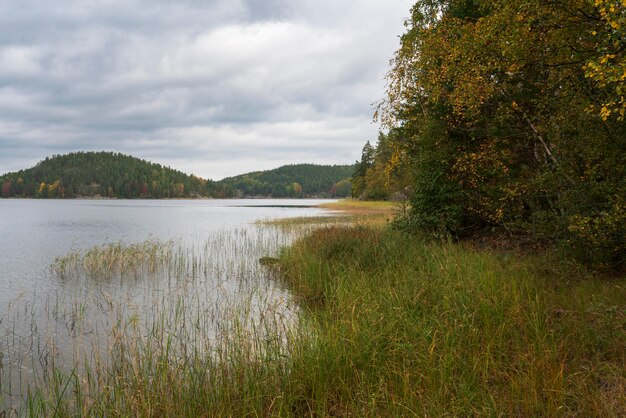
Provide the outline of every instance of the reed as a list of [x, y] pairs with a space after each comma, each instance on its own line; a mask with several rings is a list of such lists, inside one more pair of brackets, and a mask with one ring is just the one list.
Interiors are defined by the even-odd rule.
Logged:
[[397, 211], [401, 211], [406, 204], [401, 202], [381, 201], [363, 201], [361, 200], [349, 198], [319, 205], [319, 207], [330, 210], [355, 214], [359, 214], [382, 215], [387, 216], [394, 215]]
[[118, 243], [94, 247], [83, 254], [74, 251], [63, 257], [56, 259], [51, 267], [52, 271], [59, 276], [64, 276], [81, 270], [92, 277], [105, 276], [122, 272], [136, 272], [140, 267], [154, 273], [172, 261], [173, 253], [173, 242], [162, 243], [155, 240], [151, 240], [135, 244]]
[[392, 231], [367, 228], [332, 227], [316, 231], [284, 252], [285, 279], [316, 327], [316, 343], [298, 359], [290, 377], [296, 376], [308, 391], [306, 406], [298, 412], [324, 415], [385, 416], [417, 415], [422, 416], [619, 416], [626, 408], [626, 326], [624, 278], [612, 279], [598, 277], [552, 255], [543, 257], [478, 249], [468, 244], [430, 243]]
[[[287, 337], [298, 325], [297, 309], [287, 291], [271, 278], [272, 273], [257, 263], [260, 256], [277, 253], [278, 249], [291, 242], [292, 236], [272, 228], [242, 228], [215, 233], [205, 241], [192, 243], [151, 241], [135, 244], [112, 244], [96, 247], [84, 252], [75, 251], [55, 261], [49, 270], [60, 288], [45, 297], [33, 294], [16, 301], [2, 316], [3, 322], [12, 324], [13, 331], [0, 339], [1, 350], [5, 355], [0, 373], [1, 409], [4, 413], [35, 416], [98, 415], [117, 415], [120, 406], [109, 398], [114, 393], [130, 408], [124, 397], [136, 395], [125, 391], [142, 383], [156, 384], [169, 377], [158, 373], [180, 371], [179, 377], [186, 380], [194, 370], [204, 370], [207, 363], [226, 365], [232, 369], [234, 352], [259, 363], [266, 346], [275, 347], [272, 355], [284, 359]], [[129, 410], [140, 411], [136, 404]], [[180, 388], [186, 387], [181, 379]]]
[[[224, 236], [202, 248], [200, 255], [174, 246], [165, 270], [170, 277], [196, 277], [190, 282], [173, 279], [172, 287], [153, 304], [150, 317], [123, 315], [118, 309], [107, 337], [106, 356], [86, 358], [82, 367], [49, 366], [27, 393], [24, 410], [32, 416], [542, 416], [620, 416], [626, 408], [626, 313], [626, 295], [623, 278], [601, 278], [553, 255], [536, 256], [479, 249], [467, 244], [428, 242], [387, 229], [361, 226], [317, 226], [282, 250], [278, 259], [261, 267], [255, 260], [221, 261], [219, 251], [230, 240], [238, 242], [241, 257], [275, 254], [280, 244], [270, 226], [266, 236]], [[220, 272], [218, 277], [235, 276], [236, 289], [240, 297], [233, 299], [201, 292], [207, 271]]]

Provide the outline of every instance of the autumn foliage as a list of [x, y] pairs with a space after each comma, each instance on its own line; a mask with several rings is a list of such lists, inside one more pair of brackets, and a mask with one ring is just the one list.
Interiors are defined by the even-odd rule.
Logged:
[[411, 214], [402, 221], [405, 227], [464, 237], [487, 231], [505, 231], [512, 236], [523, 236], [537, 241], [558, 242], [583, 259], [597, 265], [623, 267], [626, 254], [626, 183], [624, 176], [626, 165], [625, 83], [626, 79], [626, 1], [594, 0], [535, 1], [469, 0], [436, 1], [420, 0], [414, 6], [389, 71], [387, 95], [376, 113], [384, 125], [394, 130], [392, 146], [403, 151], [402, 163], [410, 167], [413, 194]]

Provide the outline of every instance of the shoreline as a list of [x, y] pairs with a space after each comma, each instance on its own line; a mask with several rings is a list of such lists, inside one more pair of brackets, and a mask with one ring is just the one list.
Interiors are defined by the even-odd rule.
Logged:
[[144, 200], [148, 201], [153, 200], [231, 200], [292, 200], [296, 201], [311, 200], [340, 200], [343, 198], [310, 196], [297, 198], [291, 197], [229, 197], [225, 198], [219, 197], [182, 197], [170, 198], [166, 197], [154, 198], [125, 198], [97, 196], [84, 196], [68, 198], [50, 197], [43, 198], [33, 197], [23, 197], [14, 196], [10, 197], [0, 197], [0, 201], [3, 200], [120, 200], [124, 201], [135, 200]]
[[[619, 306], [626, 306], [626, 295], [619, 280], [605, 280], [552, 253], [513, 256], [492, 248], [478, 248], [470, 242], [431, 242], [385, 227], [381, 221], [394, 214], [395, 203], [346, 200], [318, 205], [330, 211], [330, 216], [287, 218], [275, 223], [300, 228], [303, 234], [273, 257], [255, 259], [298, 306], [298, 327], [289, 330], [264, 328], [259, 334], [247, 334], [253, 330], [234, 327], [209, 358], [200, 349], [187, 357], [172, 359], [159, 350], [170, 345], [170, 335], [189, 327], [189, 322], [173, 322], [138, 346], [130, 333], [117, 342], [125, 354], [109, 367], [100, 370], [103, 381], [93, 378], [89, 387], [76, 374], [64, 377], [33, 394], [34, 415], [45, 415], [62, 404], [65, 415], [148, 416], [374, 416], [435, 415], [551, 416], [555, 415], [618, 416], [623, 409], [626, 342], [622, 330], [626, 317]], [[275, 316], [274, 304], [260, 316]]]

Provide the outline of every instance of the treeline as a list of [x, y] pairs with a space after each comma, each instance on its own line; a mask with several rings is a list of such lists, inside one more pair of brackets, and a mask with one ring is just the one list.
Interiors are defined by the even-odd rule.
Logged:
[[402, 129], [392, 129], [387, 133], [379, 133], [377, 144], [374, 146], [368, 141], [363, 148], [360, 161], [356, 162], [352, 177], [352, 197], [364, 200], [402, 200], [406, 199], [411, 189], [411, 173], [408, 166], [402, 162], [407, 158], [402, 149], [397, 146], [402, 140]]
[[229, 178], [216, 182], [204, 179], [123, 154], [110, 152], [76, 152], [64, 155], [56, 155], [45, 159], [34, 167], [0, 176], [1, 197], [62, 198], [91, 197], [98, 196], [112, 198], [182, 198], [215, 197], [219, 198], [255, 196], [264, 197], [350, 197], [352, 166], [324, 166], [309, 164], [283, 166], [273, 170], [256, 172]]
[[415, 4], [388, 74], [388, 95], [376, 114], [390, 132], [381, 136], [377, 148], [367, 144], [354, 176], [354, 194], [365, 197], [385, 197], [395, 190], [409, 186], [411, 203], [409, 215], [398, 223], [405, 228], [464, 238], [494, 230], [538, 242], [557, 242], [582, 259], [597, 265], [624, 267], [626, 255], [626, 122], [626, 2], [605, 0], [519, 1], [478, 0], [419, 1]]
[[224, 179], [216, 183], [215, 197], [234, 197], [261, 196], [278, 198], [283, 197], [295, 198], [300, 197], [350, 197], [352, 186], [350, 180], [353, 170], [353, 166], [347, 165], [328, 165], [299, 164], [295, 165], [288, 165], [272, 170], [254, 172]]
[[0, 179], [2, 186], [2, 197], [70, 198], [99, 196], [113, 198], [167, 198], [206, 197], [212, 195], [213, 183], [197, 177], [188, 175], [176, 170], [123, 154], [110, 152], [76, 152], [63, 155], [56, 155], [45, 159], [32, 168], [3, 175]]

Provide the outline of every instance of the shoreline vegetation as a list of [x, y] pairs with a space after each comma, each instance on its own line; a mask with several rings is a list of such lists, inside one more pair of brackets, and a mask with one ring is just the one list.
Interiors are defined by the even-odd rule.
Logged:
[[344, 213], [328, 217], [267, 222], [265, 226], [306, 231], [276, 257], [262, 257], [261, 263], [295, 298], [301, 311], [296, 326], [279, 332], [271, 327], [251, 337], [245, 326], [232, 326], [229, 336], [207, 350], [194, 348], [181, 357], [171, 356], [169, 329], [157, 329], [146, 346], [126, 329], [112, 349], [112, 363], [86, 379], [75, 374], [51, 373], [47, 387], [36, 388], [27, 395], [29, 415], [162, 416], [620, 416], [626, 408], [626, 295], [622, 278], [607, 278], [549, 251], [539, 254], [481, 248], [469, 242], [429, 241], [389, 228], [387, 220], [395, 213], [392, 203], [342, 201], [323, 206]]

